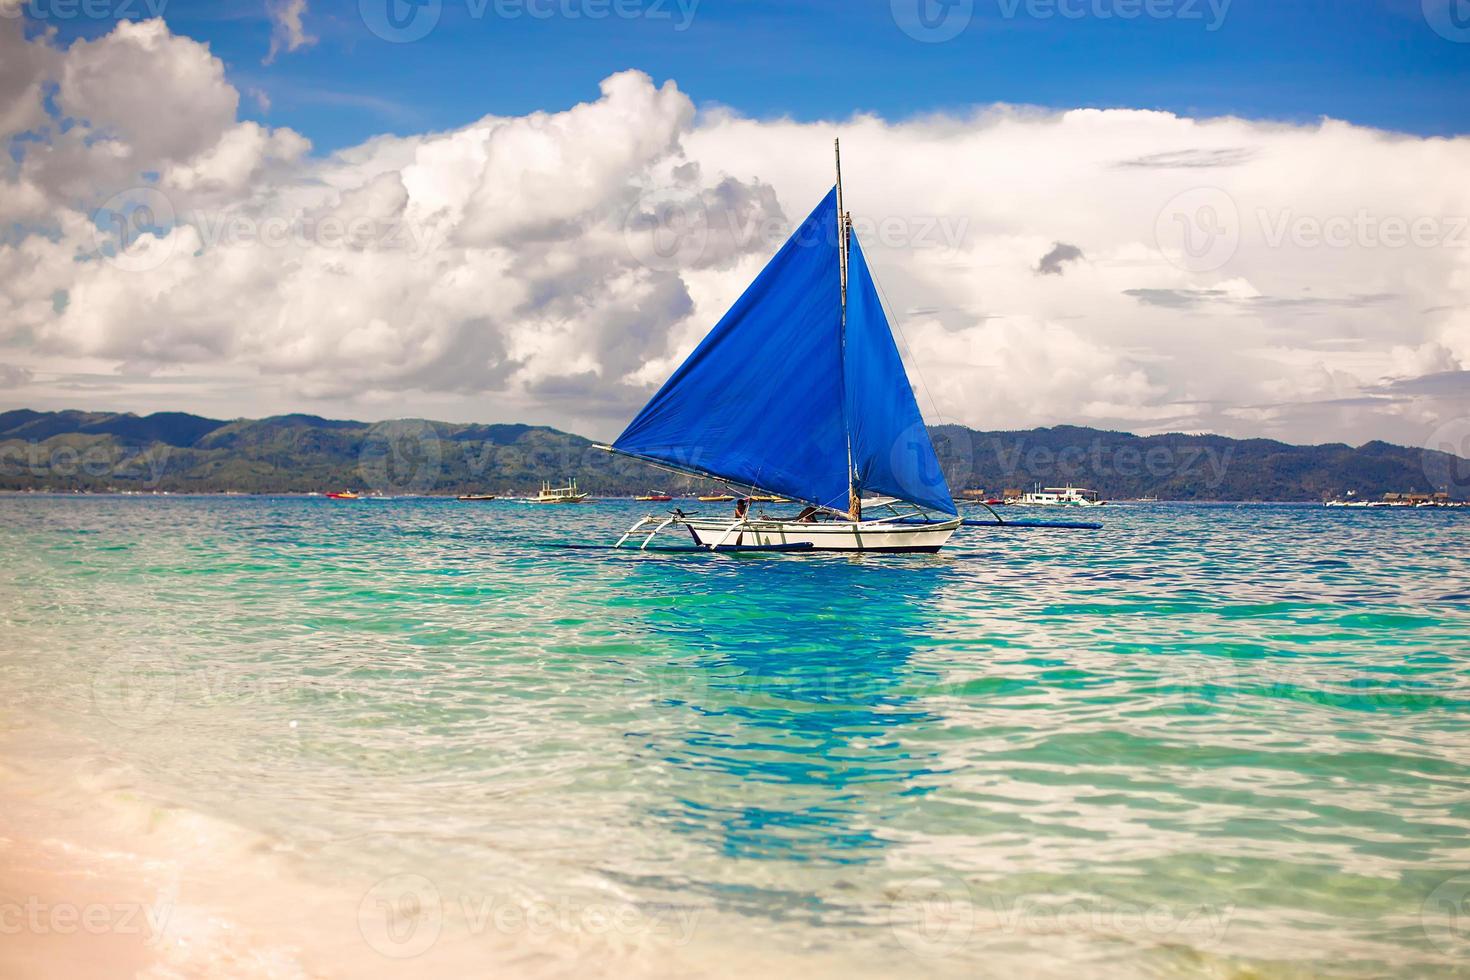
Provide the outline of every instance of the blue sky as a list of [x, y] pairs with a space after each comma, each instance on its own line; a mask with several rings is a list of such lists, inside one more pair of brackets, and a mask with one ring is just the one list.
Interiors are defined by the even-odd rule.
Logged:
[[[270, 99], [268, 112], [247, 100], [241, 114], [302, 131], [322, 153], [382, 132], [407, 133], [455, 127], [484, 115], [553, 110], [595, 97], [599, 79], [633, 66], [661, 79], [672, 78], [701, 105], [725, 104], [749, 115], [822, 119], [869, 111], [892, 119], [998, 101], [1063, 108], [1079, 106], [1159, 108], [1189, 115], [1230, 115], [1300, 122], [1326, 116], [1423, 135], [1453, 135], [1470, 129], [1470, 37], [1460, 44], [1433, 30], [1425, 4], [1470, 21], [1470, 0], [782, 0], [619, 0], [634, 16], [616, 16], [611, 0], [310, 0], [303, 25], [316, 42], [262, 65], [272, 31], [261, 0], [107, 0], [114, 7], [141, 11], [161, 1], [172, 30], [209, 42], [241, 91], [260, 90]], [[438, 19], [424, 37], [404, 44], [384, 41], [366, 26], [390, 4], [409, 25], [414, 16]], [[963, 28], [949, 41], [918, 40], [920, 4], [938, 27]], [[51, 18], [66, 34], [102, 31], [106, 23]], [[30, 0], [39, 9], [63, 0]]]
[[[0, 171], [0, 213], [49, 231], [0, 243], [0, 376], [0, 405], [195, 411], [223, 418], [303, 411], [335, 417], [537, 422], [611, 438], [749, 283], [789, 227], [829, 187], [831, 138], [842, 136], [850, 200], [875, 235], [867, 240], [934, 418], [996, 429], [1071, 422], [1136, 431], [1211, 431], [1313, 442], [1377, 438], [1425, 446], [1470, 418], [1470, 0], [480, 0], [0, 0], [0, 127], [12, 126], [11, 167]], [[98, 234], [144, 206], [177, 220], [116, 243]], [[376, 235], [346, 243], [327, 228], [348, 219]], [[167, 24], [115, 25], [161, 3]], [[24, 25], [7, 16], [20, 1], [32, 11]], [[1062, 112], [1080, 107], [1172, 111]], [[1037, 110], [975, 111], [1002, 102]]]

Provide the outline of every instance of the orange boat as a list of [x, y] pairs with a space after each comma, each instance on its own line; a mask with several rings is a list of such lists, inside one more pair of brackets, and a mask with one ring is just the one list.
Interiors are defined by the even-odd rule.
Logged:
[[672, 502], [673, 496], [656, 491], [646, 495], [635, 496], [635, 500], [641, 502]]
[[341, 500], [358, 500], [362, 498], [356, 492], [350, 491], [331, 492], [325, 495], [328, 499]]

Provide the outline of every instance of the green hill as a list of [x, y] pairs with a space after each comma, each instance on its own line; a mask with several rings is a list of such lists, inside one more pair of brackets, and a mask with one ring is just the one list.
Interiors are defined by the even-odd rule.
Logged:
[[1127, 499], [1149, 496], [1177, 500], [1228, 500], [1315, 501], [1352, 491], [1375, 498], [1387, 492], [1427, 492], [1444, 489], [1461, 498], [1470, 487], [1470, 461], [1445, 453], [1373, 441], [1356, 448], [1343, 444], [1299, 446], [1263, 439], [1238, 440], [1216, 435], [1169, 434], [1148, 436], [1071, 426], [1004, 432], [979, 432], [958, 426], [942, 426], [931, 431], [952, 486], [977, 486], [996, 491], [1068, 484], [1096, 489], [1109, 499]]
[[[598, 451], [590, 440], [547, 427], [516, 424], [481, 425], [409, 420], [369, 423], [296, 414], [253, 420], [222, 421], [181, 413], [40, 412], [24, 409], [0, 413], [0, 489], [279, 493], [350, 489], [393, 494], [487, 492], [514, 494], [534, 491], [542, 481], [576, 477], [583, 488], [597, 494], [631, 494], [659, 488], [675, 492], [709, 485]], [[955, 491], [974, 486], [992, 490], [1072, 483], [1117, 499], [1149, 495], [1182, 500], [1317, 500], [1351, 490], [1375, 498], [1385, 492], [1447, 489], [1461, 498], [1470, 480], [1470, 461], [1448, 454], [1387, 444], [1295, 446], [1269, 440], [1235, 440], [1219, 436], [1172, 434], [1146, 437], [1073, 426], [985, 433], [953, 425], [931, 430], [943, 465]]]

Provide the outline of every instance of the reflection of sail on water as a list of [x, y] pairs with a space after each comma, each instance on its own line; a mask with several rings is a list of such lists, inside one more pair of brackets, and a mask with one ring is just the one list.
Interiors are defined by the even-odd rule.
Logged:
[[[939, 720], [922, 698], [942, 677], [910, 660], [931, 630], [929, 612], [946, 568], [904, 568], [901, 581], [865, 590], [873, 572], [859, 567], [825, 569], [828, 603], [814, 616], [805, 563], [783, 563], [763, 571], [762, 587], [755, 594], [731, 590], [719, 604], [701, 607], [699, 629], [691, 633], [686, 622], [650, 630], [686, 651], [661, 679], [658, 723], [648, 728], [645, 766], [658, 768], [671, 798], [653, 818], [709, 853], [774, 864], [759, 871], [747, 864], [726, 865], [714, 880], [692, 883], [726, 905], [745, 887], [780, 888], [782, 880], [798, 881], [797, 866], [812, 862], [836, 865], [882, 863], [893, 841], [882, 829], [902, 826], [940, 767], [938, 751], [925, 745], [924, 730]], [[642, 572], [662, 580], [651, 588], [668, 588], [669, 565]], [[758, 907], [766, 898], [751, 893], [746, 900]], [[687, 573], [708, 578], [708, 568]]]

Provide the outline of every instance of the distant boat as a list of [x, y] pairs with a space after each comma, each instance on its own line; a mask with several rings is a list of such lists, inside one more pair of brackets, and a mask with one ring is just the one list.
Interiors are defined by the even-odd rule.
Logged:
[[553, 488], [549, 482], [543, 482], [542, 487], [536, 498], [530, 498], [531, 502], [539, 504], [579, 504], [588, 499], [589, 494], [579, 491], [575, 480], [571, 480], [565, 487]]
[[486, 494], [465, 494], [457, 497], [458, 501], [473, 502], [486, 502], [498, 499], [496, 495]]
[[348, 490], [349, 491], [330, 492], [326, 494], [327, 499], [342, 500], [358, 500], [362, 499], [358, 493]]
[[1025, 494], [1016, 502], [1023, 506], [1086, 507], [1096, 507], [1104, 504], [1097, 491], [1069, 486], [1058, 488], [1042, 488], [1038, 486], [1034, 491]]
[[708, 503], [717, 502], [732, 502], [737, 499], [735, 496], [726, 494], [718, 494], [714, 495], [703, 495], [698, 497], [699, 501]]
[[760, 503], [787, 503], [792, 502], [787, 498], [775, 495], [761, 495], [757, 494], [748, 498], [751, 502]]
[[1429, 509], [1456, 508], [1466, 506], [1463, 502], [1452, 501], [1447, 492], [1430, 493], [1386, 493], [1382, 499], [1372, 500], [1358, 496], [1355, 491], [1349, 491], [1345, 497], [1326, 500], [1323, 505], [1330, 508], [1403, 509]]
[[645, 502], [671, 502], [674, 498], [670, 495], [658, 491], [654, 491], [648, 494], [634, 497], [636, 501]]
[[[920, 412], [850, 215], [844, 208], [839, 149], [836, 184], [738, 300], [607, 451], [763, 496], [780, 496], [804, 507], [789, 520], [753, 515], [744, 499], [730, 516], [694, 517], [676, 510], [668, 518], [646, 517], [621, 538], [619, 546], [650, 522], [656, 525], [642, 545], [669, 526], [685, 530], [698, 546], [710, 549], [938, 552], [962, 524]], [[893, 498], [876, 506], [885, 516], [864, 519], [864, 496]], [[733, 495], [701, 496], [703, 503], [730, 502]]]

